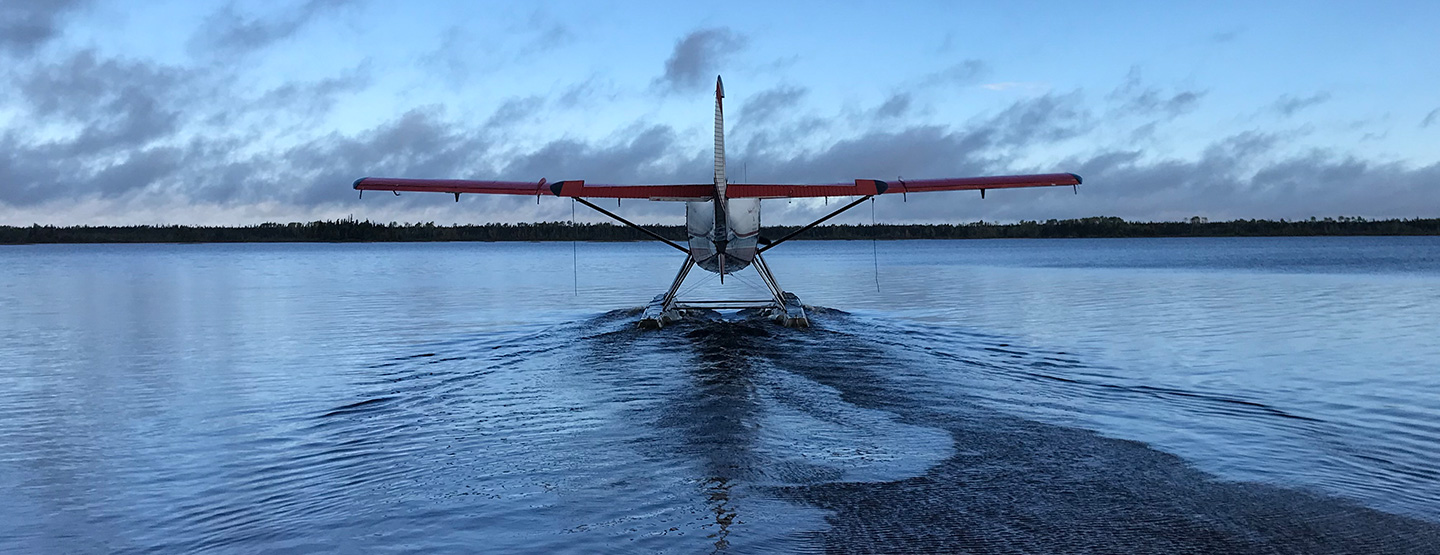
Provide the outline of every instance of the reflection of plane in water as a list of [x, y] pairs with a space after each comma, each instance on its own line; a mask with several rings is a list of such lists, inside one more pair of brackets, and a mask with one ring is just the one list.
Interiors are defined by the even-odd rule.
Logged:
[[704, 478], [701, 491], [712, 519], [704, 525], [715, 554], [732, 547], [731, 534], [745, 521], [740, 517], [747, 483], [753, 485], [775, 468], [763, 451], [757, 451], [766, 407], [757, 385], [758, 373], [756, 358], [765, 352], [764, 345], [775, 338], [760, 325], [711, 322], [695, 322], [696, 327], [684, 335], [695, 351], [695, 359], [688, 365], [692, 384], [667, 404], [659, 422], [676, 427], [680, 433], [667, 434], [682, 440], [675, 450], [699, 459]]
[[[757, 309], [786, 325], [805, 327], [809, 323], [797, 297], [778, 286], [761, 253], [879, 194], [959, 190], [979, 190], [983, 199], [986, 189], [1052, 186], [1077, 186], [1082, 178], [1070, 173], [888, 181], [858, 178], [852, 183], [826, 184], [730, 184], [726, 177], [723, 125], [723, 84], [717, 76], [714, 137], [714, 175], [712, 183], [668, 185], [609, 185], [587, 184], [582, 180], [523, 182], [438, 179], [362, 178], [353, 182], [356, 190], [440, 192], [454, 194], [457, 201], [462, 193], [566, 196], [622, 223], [632, 227], [686, 254], [686, 259], [668, 291], [654, 298], [640, 322], [643, 327], [659, 327], [684, 316], [687, 311], [702, 309]], [[760, 199], [829, 197], [852, 196], [860, 198], [799, 229], [774, 241], [760, 237]], [[673, 241], [589, 202], [589, 198], [639, 199], [686, 202], [687, 247]], [[696, 266], [723, 276], [753, 266], [767, 287], [769, 298], [761, 300], [679, 300], [676, 294], [691, 269]]]
[[722, 477], [712, 477], [706, 481], [707, 500], [711, 510], [715, 515], [717, 530], [706, 537], [716, 539], [713, 543], [716, 552], [723, 551], [730, 546], [729, 538], [730, 528], [734, 523], [737, 516], [736, 509], [731, 505], [730, 491], [733, 485], [729, 479]]

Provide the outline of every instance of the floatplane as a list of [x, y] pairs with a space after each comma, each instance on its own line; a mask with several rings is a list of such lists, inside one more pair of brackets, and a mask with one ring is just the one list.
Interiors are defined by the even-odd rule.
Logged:
[[[982, 198], [989, 189], [1080, 185], [1080, 176], [1069, 173], [907, 180], [856, 179], [853, 183], [823, 184], [771, 184], [729, 183], [726, 174], [723, 112], [724, 84], [717, 75], [715, 94], [713, 183], [696, 184], [619, 185], [589, 184], [582, 180], [495, 181], [366, 177], [354, 181], [353, 188], [360, 191], [429, 192], [454, 194], [457, 203], [462, 194], [544, 195], [569, 198], [686, 254], [680, 269], [667, 291], [655, 297], [645, 309], [639, 323], [643, 328], [658, 328], [696, 313], [723, 310], [750, 310], [790, 327], [808, 327], [809, 321], [799, 297], [781, 288], [761, 254], [832, 218], [882, 194], [942, 191], [979, 190]], [[769, 240], [760, 236], [761, 199], [860, 197], [779, 239]], [[682, 245], [599, 206], [589, 199], [613, 199], [686, 202], [687, 245]], [[676, 296], [687, 276], [695, 266], [723, 277], [752, 266], [768, 291], [768, 298], [757, 300], [721, 300], [681, 299]]]

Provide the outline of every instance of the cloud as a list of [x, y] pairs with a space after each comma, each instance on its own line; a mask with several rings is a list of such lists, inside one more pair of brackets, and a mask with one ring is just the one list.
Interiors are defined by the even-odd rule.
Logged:
[[755, 157], [753, 163], [766, 169], [766, 179], [777, 182], [803, 183], [852, 181], [857, 178], [872, 178], [889, 179], [904, 175], [914, 178], [955, 175], [958, 171], [970, 176], [988, 165], [980, 151], [989, 144], [987, 134], [973, 130], [952, 131], [936, 126], [913, 126], [897, 132], [876, 131], [853, 138], [837, 141], [820, 149], [791, 155], [777, 154]]
[[88, 4], [89, 0], [6, 0], [0, 7], [0, 53], [28, 55], [59, 34], [61, 25], [65, 17]]
[[574, 41], [576, 36], [572, 29], [561, 21], [543, 10], [537, 10], [531, 13], [523, 25], [511, 25], [511, 32], [522, 35], [527, 35], [531, 37], [520, 46], [519, 57], [525, 57], [552, 50], [560, 46]]
[[247, 106], [247, 111], [291, 112], [313, 118], [329, 112], [334, 106], [341, 95], [363, 90], [374, 82], [369, 64], [363, 64], [338, 76], [303, 82], [294, 82], [286, 83], [263, 93], [258, 99]]
[[912, 100], [911, 95], [902, 92], [894, 94], [876, 109], [876, 116], [883, 119], [903, 116], [908, 111], [911, 106]]
[[298, 205], [309, 206], [350, 200], [353, 193], [346, 184], [361, 176], [395, 176], [441, 178], [495, 175], [494, 167], [484, 162], [492, 144], [482, 131], [446, 119], [438, 106], [411, 110], [393, 121], [351, 137], [332, 135], [321, 137], [282, 152], [261, 154], [250, 161], [258, 165], [270, 164], [269, 178], [259, 180], [250, 200], [277, 198]]
[[[371, 86], [375, 72], [368, 65], [259, 90], [231, 87], [234, 71], [203, 59], [191, 67], [80, 50], [11, 65], [0, 88], [0, 107], [8, 119], [0, 132], [0, 212], [7, 225], [22, 217], [55, 223], [143, 223], [195, 221], [219, 214], [284, 220], [342, 216], [449, 221], [528, 221], [568, 218], [569, 204], [522, 198], [467, 196], [459, 205], [445, 195], [410, 194], [358, 201], [348, 184], [364, 175], [530, 180], [579, 178], [594, 183], [707, 183], [710, 178], [709, 137], [640, 117], [608, 137], [581, 139], [563, 136], [534, 147], [503, 140], [548, 109], [604, 109], [621, 94], [600, 75], [548, 95], [510, 97], [485, 120], [469, 120], [437, 106], [411, 107], [363, 131], [340, 133], [326, 128], [324, 117], [347, 96]], [[911, 89], [893, 93], [871, 111], [817, 114], [807, 106], [808, 89], [781, 85], [740, 100], [730, 173], [738, 178], [743, 164], [757, 182], [843, 182], [865, 177], [884, 179], [1074, 171], [1087, 178], [1077, 197], [1066, 190], [995, 191], [983, 202], [974, 194], [934, 194], [910, 199], [889, 221], [971, 221], [1114, 215], [1136, 219], [1307, 217], [1311, 215], [1422, 216], [1439, 212], [1440, 165], [1409, 165], [1362, 159], [1339, 150], [1302, 150], [1293, 137], [1251, 131], [1219, 137], [1185, 157], [1163, 156], [1129, 144], [1107, 144], [1092, 128], [1119, 112], [1142, 119], [1125, 121], [1149, 129], [1196, 109], [1207, 93], [1148, 84], [1135, 71], [1098, 103], [1090, 91], [1048, 92], [1043, 88], [962, 124], [906, 125], [926, 95]], [[744, 46], [744, 38], [726, 28], [701, 29], [679, 40], [655, 86], [666, 92], [708, 87], [729, 53]], [[299, 4], [288, 12], [205, 24], [221, 34], [209, 48], [259, 49], [298, 33], [311, 19], [345, 4], [331, 1]], [[976, 59], [907, 81], [941, 86], [973, 84], [989, 69]], [[766, 223], [804, 223], [827, 208], [820, 201], [766, 202]], [[682, 216], [674, 203], [626, 203], [623, 211], [641, 221], [677, 222]], [[1328, 99], [1329, 95], [1285, 96], [1267, 109], [1291, 115]], [[9, 3], [43, 14], [57, 22], [67, 12]], [[1421, 128], [1437, 124], [1439, 108], [1420, 119]]]
[[1351, 215], [1369, 217], [1411, 217], [1431, 215], [1440, 209], [1440, 201], [1425, 193], [1440, 179], [1440, 164], [1418, 167], [1365, 161], [1330, 151], [1316, 150], [1289, 157], [1239, 155], [1248, 137], [1222, 139], [1197, 160], [1132, 161], [1107, 165], [1079, 164], [1086, 181], [1072, 214], [1102, 212], [1132, 219], [1179, 219], [1192, 215], [1204, 215], [1213, 219], [1259, 218], [1301, 218], [1318, 215]]
[[565, 87], [554, 103], [558, 107], [566, 109], [572, 109], [582, 106], [594, 105], [598, 100], [615, 100], [617, 96], [614, 85], [608, 81], [603, 79], [598, 75], [591, 75], [583, 81], [577, 82]]
[[353, 0], [308, 0], [291, 9], [265, 15], [252, 17], [241, 13], [235, 4], [229, 4], [208, 18], [192, 41], [193, 46], [222, 55], [237, 55], [258, 50], [293, 36], [308, 23], [319, 16], [327, 14], [353, 3]]
[[1244, 33], [1244, 29], [1234, 29], [1215, 33], [1209, 36], [1211, 42], [1218, 44], [1222, 44], [1232, 42], [1238, 38]]
[[610, 141], [596, 144], [564, 139], [550, 142], [533, 151], [512, 157], [502, 168], [503, 174], [520, 179], [583, 179], [597, 183], [651, 183], [704, 182], [709, 175], [708, 154], [686, 153], [674, 129], [663, 125], [636, 126], [618, 135]]
[[418, 62], [423, 65], [430, 79], [440, 81], [456, 91], [465, 90], [506, 67], [526, 67], [544, 59], [558, 49], [575, 43], [578, 35], [571, 27], [542, 8], [523, 14], [505, 10], [469, 10], [461, 8], [447, 11], [448, 19], [432, 32], [399, 39], [398, 45], [409, 43], [435, 43], [434, 47], [419, 55]]
[[726, 27], [695, 30], [678, 41], [670, 58], [666, 60], [664, 74], [654, 81], [654, 85], [668, 92], [686, 92], [702, 90], [712, 83], [711, 78], [717, 73], [722, 62], [735, 51], [744, 47], [747, 41], [743, 36]]
[[1080, 93], [1076, 91], [1065, 94], [1050, 93], [1037, 97], [1018, 101], [981, 126], [984, 132], [991, 135], [995, 144], [1012, 146], [1059, 141], [1083, 134], [1093, 125], [1091, 112], [1084, 104]]
[[114, 153], [105, 157], [100, 164], [95, 156], [76, 158], [65, 148], [54, 145], [26, 145], [17, 143], [11, 136], [0, 141], [0, 177], [7, 185], [0, 188], [0, 205], [29, 206], [53, 200], [73, 200], [87, 197], [114, 198], [165, 184], [178, 173], [185, 157], [183, 150], [171, 147], [144, 147]]
[[[1021, 100], [1001, 111], [959, 127], [918, 125], [838, 139], [805, 150], [748, 148], [743, 157], [761, 182], [844, 182], [863, 177], [885, 179], [1073, 171], [1086, 177], [1079, 196], [1057, 190], [996, 191], [982, 202], [977, 195], [936, 193], [908, 199], [882, 198], [883, 221], [995, 221], [1113, 215], [1134, 219], [1301, 217], [1332, 214], [1373, 217], [1422, 216], [1440, 211], [1440, 198], [1427, 193], [1440, 179], [1440, 164], [1418, 167], [1367, 161], [1323, 149], [1282, 156], [1288, 138], [1259, 132], [1239, 133], [1214, 141], [1196, 158], [1154, 158], [1137, 149], [1111, 149], [1037, 165], [1017, 165], [1013, 156], [1080, 133], [1093, 118], [1075, 93]], [[583, 178], [592, 183], [703, 183], [708, 179], [709, 154], [669, 126], [639, 123], [608, 138], [589, 141], [559, 139], [519, 152], [498, 152], [489, 127], [451, 119], [438, 107], [410, 111], [384, 124], [353, 135], [327, 134], [292, 147], [241, 154], [243, 139], [213, 139], [174, 145], [135, 146], [108, 156], [74, 159], [60, 145], [18, 144], [15, 133], [0, 134], [0, 179], [25, 186], [0, 188], [0, 210], [32, 207], [26, 214], [39, 213], [55, 203], [94, 205], [87, 199], [108, 198], [117, 206], [200, 206], [207, 213], [225, 210], [283, 220], [352, 213], [362, 218], [453, 221], [555, 220], [568, 217], [568, 206], [522, 198], [476, 196], [456, 205], [444, 195], [410, 194], [359, 201], [347, 184], [363, 175], [490, 178], [523, 180]], [[831, 208], [811, 201], [768, 201], [766, 223], [803, 223]], [[623, 213], [640, 221], [677, 223], [681, 213], [672, 203], [625, 203]]]
[[172, 101], [170, 85], [180, 81], [171, 70], [145, 64], [98, 60], [87, 52], [53, 65], [44, 66], [19, 86], [32, 114], [41, 121], [63, 124], [69, 133], [24, 134], [11, 129], [0, 142], [0, 177], [7, 185], [0, 188], [0, 203], [23, 206], [54, 199], [72, 199], [84, 196], [114, 198], [148, 188], [165, 186], [182, 169], [187, 149], [165, 144], [180, 128], [182, 117]]
[[180, 70], [149, 63], [100, 58], [92, 51], [86, 50], [54, 63], [42, 64], [18, 81], [18, 89], [31, 114], [39, 120], [78, 126], [79, 130], [75, 137], [53, 143], [71, 155], [105, 153], [116, 149], [140, 147], [174, 132], [180, 124], [180, 96], [188, 83]]
[[1132, 67], [1123, 82], [1106, 97], [1117, 105], [1117, 113], [1127, 115], [1155, 116], [1159, 115], [1171, 120], [1196, 108], [1206, 92], [1188, 90], [1168, 93], [1144, 83], [1139, 67]]
[[529, 96], [527, 97], [510, 99], [504, 102], [485, 123], [485, 127], [492, 128], [507, 127], [535, 116], [545, 106], [545, 99], [539, 96]]
[[951, 52], [955, 47], [955, 35], [953, 31], [949, 32], [946, 32], [939, 45], [935, 48], [934, 52], [938, 54], [943, 54]]
[[1282, 95], [1270, 108], [1283, 117], [1289, 117], [1306, 108], [1320, 104], [1328, 101], [1331, 97], [1330, 93], [1326, 92], [1321, 92], [1306, 96]]
[[757, 176], [765, 175], [764, 171], [763, 160], [755, 160], [762, 165], [750, 164], [752, 156], [762, 157], [775, 155], [782, 152], [790, 153], [803, 151], [813, 138], [835, 127], [836, 118], [808, 114], [800, 117], [785, 119], [777, 119], [764, 126], [750, 127], [737, 126], [730, 135], [727, 157], [731, 162], [742, 164], [742, 174], [749, 173], [745, 170], [751, 165], [755, 166]]
[[[936, 177], [978, 175], [1010, 168], [1002, 163], [1017, 149], [1038, 146], [1072, 137], [1084, 131], [1092, 117], [1082, 104], [1078, 92], [1064, 95], [1049, 95], [1017, 101], [998, 113], [958, 129], [932, 125], [915, 125], [895, 131], [872, 131], [859, 136], [841, 139], [816, 149], [799, 151], [789, 148], [787, 141], [775, 141], [759, 145], [749, 144], [743, 154], [752, 166], [763, 171], [765, 181], [802, 183], [847, 181], [859, 178], [889, 179], [901, 175], [912, 179]], [[782, 148], [762, 148], [771, 145]]]
[[[1109, 150], [1038, 166], [1016, 166], [1009, 157], [993, 155], [987, 148], [993, 131], [981, 126], [960, 130], [916, 126], [896, 133], [871, 133], [795, 157], [757, 161], [783, 177], [778, 181], [843, 182], [859, 177], [886, 179], [1070, 171], [1086, 178], [1076, 196], [1067, 189], [1033, 189], [993, 192], [985, 201], [964, 192], [909, 195], [908, 203], [886, 195], [879, 206], [886, 222], [922, 222], [1007, 221], [1111, 215], [1140, 220], [1177, 220], [1200, 214], [1215, 219], [1258, 218], [1303, 218], [1316, 215], [1355, 215], [1374, 218], [1430, 216], [1440, 210], [1440, 197], [1428, 193], [1440, 179], [1440, 163], [1417, 167], [1368, 161], [1332, 151], [1314, 150], [1286, 157], [1277, 153], [1280, 137], [1248, 132], [1216, 140], [1195, 159], [1148, 159], [1142, 150]], [[801, 223], [832, 208], [815, 202], [767, 203], [767, 223]]]
[[972, 83], [980, 77], [989, 72], [989, 66], [981, 60], [975, 59], [967, 59], [940, 71], [928, 74], [921, 79], [921, 86], [928, 87], [950, 85], [966, 85]]
[[980, 85], [982, 88], [993, 91], [997, 91], [1020, 90], [1028, 92], [1040, 92], [1049, 88], [1049, 84], [1041, 82], [997, 82], [993, 83], [987, 83]]
[[750, 124], [763, 125], [775, 119], [783, 112], [794, 109], [809, 91], [803, 88], [784, 85], [762, 91], [747, 98], [740, 108], [737, 123], [737, 127]]
[[337, 77], [305, 83], [288, 83], [248, 100], [215, 82], [225, 76], [138, 61], [102, 57], [88, 49], [50, 63], [33, 65], [13, 84], [20, 108], [30, 120], [50, 123], [42, 130], [5, 129], [0, 140], [0, 203], [21, 207], [94, 198], [122, 201], [140, 196], [205, 203], [243, 203], [280, 202], [303, 208], [348, 197], [343, 186], [365, 170], [402, 175], [477, 175], [473, 156], [485, 153], [485, 144], [474, 130], [457, 129], [434, 112], [414, 111], [356, 138], [322, 134], [285, 149], [269, 145], [263, 132], [247, 131], [246, 123], [271, 129], [289, 113], [307, 117], [328, 109], [338, 95], [368, 84], [368, 70], [363, 67]]

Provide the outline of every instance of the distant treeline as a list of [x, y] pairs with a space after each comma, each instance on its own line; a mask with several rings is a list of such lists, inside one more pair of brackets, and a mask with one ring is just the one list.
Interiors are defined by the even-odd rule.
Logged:
[[[0, 226], [0, 244], [63, 243], [194, 243], [217, 242], [392, 242], [459, 241], [625, 241], [647, 240], [643, 234], [624, 226], [609, 223], [575, 224], [564, 222], [438, 226], [433, 223], [397, 224], [346, 219], [283, 224], [271, 223], [240, 227], [181, 226], [40, 226], [20, 227]], [[1093, 217], [1073, 220], [1024, 221], [1016, 223], [834, 225], [814, 227], [798, 238], [823, 240], [906, 239], [1198, 237], [1362, 235], [1440, 235], [1440, 219], [1380, 220], [1346, 217], [1294, 221], [1248, 220], [1209, 222], [1197, 217], [1185, 222], [1130, 222], [1116, 217]], [[684, 240], [684, 226], [649, 226], [654, 232], [678, 241]], [[777, 239], [795, 230], [799, 226], [773, 226], [762, 229], [762, 237]]]

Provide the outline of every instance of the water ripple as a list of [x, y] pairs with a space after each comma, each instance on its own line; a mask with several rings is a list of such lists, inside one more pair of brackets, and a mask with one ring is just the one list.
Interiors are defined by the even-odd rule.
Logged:
[[[571, 261], [572, 251], [544, 245], [148, 246], [121, 249], [33, 250], [0, 266], [21, 296], [9, 296], [0, 335], [14, 338], [0, 358], [0, 492], [0, 552], [393, 551], [456, 552], [1203, 552], [1258, 553], [1436, 552], [1440, 473], [1435, 368], [1440, 346], [1428, 331], [1440, 299], [1423, 263], [1376, 271], [1371, 250], [1391, 258], [1422, 243], [1379, 242], [1323, 247], [1267, 268], [1267, 245], [1200, 242], [1199, 253], [1125, 243], [918, 243], [891, 250], [885, 290], [877, 294], [853, 277], [871, 269], [869, 245], [800, 244], [773, 265], [783, 276], [804, 272], [803, 297], [856, 310], [811, 309], [816, 327], [797, 331], [739, 317], [691, 322], [650, 333], [634, 329], [635, 308], [585, 315], [573, 308], [617, 299], [670, 277], [620, 264], [592, 269], [614, 292], [568, 294], [571, 274], [516, 282], [503, 269], [520, 255], [540, 268]], [[642, 269], [665, 259], [634, 245], [586, 245]]]

